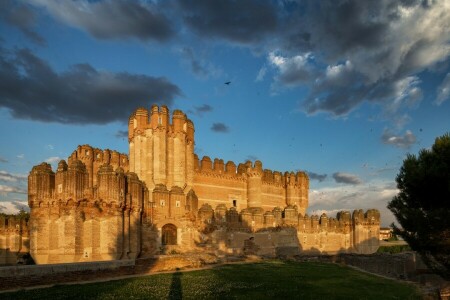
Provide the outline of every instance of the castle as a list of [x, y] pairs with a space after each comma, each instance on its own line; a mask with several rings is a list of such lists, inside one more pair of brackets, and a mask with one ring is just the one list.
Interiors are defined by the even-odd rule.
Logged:
[[30, 220], [17, 231], [0, 218], [0, 249], [6, 248], [12, 240], [22, 241], [12, 248], [23, 252], [28, 250], [37, 264], [126, 259], [147, 257], [166, 252], [210, 251], [221, 254], [240, 254], [248, 252], [260, 255], [274, 255], [282, 253], [374, 253], [378, 247], [380, 215], [377, 210], [341, 212], [334, 218], [307, 215], [309, 180], [305, 172], [281, 172], [263, 169], [261, 161], [236, 164], [230, 160], [226, 163], [221, 159], [212, 160], [206, 156], [200, 160], [194, 152], [194, 125], [181, 110], [174, 110], [171, 120], [168, 107], [153, 105], [150, 111], [140, 107], [130, 116], [128, 126], [129, 156], [114, 151], [97, 149], [87, 145], [79, 146], [66, 161], [61, 160], [55, 173], [47, 162], [33, 167], [28, 178], [28, 201], [30, 209]]

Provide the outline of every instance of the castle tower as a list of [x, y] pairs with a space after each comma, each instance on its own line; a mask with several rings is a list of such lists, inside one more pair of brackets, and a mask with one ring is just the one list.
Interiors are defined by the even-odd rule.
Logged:
[[247, 162], [247, 207], [251, 208], [254, 207], [261, 207], [262, 205], [261, 199], [262, 187], [262, 173], [263, 175], [262, 167], [262, 163], [258, 160], [254, 162], [254, 167], [251, 166], [251, 162]]
[[37, 203], [33, 203], [36, 201], [41, 201], [45, 199], [51, 198], [54, 192], [55, 186], [55, 175], [51, 168], [50, 164], [46, 163], [40, 163], [42, 164], [33, 167], [28, 178], [28, 201], [31, 208]]
[[[170, 116], [169, 109], [165, 106], [159, 107], [154, 104], [148, 112], [145, 108], [138, 108], [129, 118], [129, 148], [130, 152], [129, 163], [130, 171], [136, 173], [141, 180], [145, 182], [149, 191], [153, 191], [157, 185], [165, 185], [169, 191], [173, 187], [179, 187], [185, 195], [193, 187], [195, 162], [194, 155], [194, 126], [191, 120], [187, 119], [186, 115], [181, 110], [174, 110], [171, 122], [169, 121]], [[155, 202], [151, 198], [150, 202]]]

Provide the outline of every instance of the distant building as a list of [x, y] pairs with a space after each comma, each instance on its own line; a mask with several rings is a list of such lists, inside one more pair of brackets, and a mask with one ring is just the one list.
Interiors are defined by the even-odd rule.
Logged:
[[122, 259], [151, 256], [166, 251], [213, 251], [223, 253], [237, 254], [245, 252], [245, 246], [251, 239], [252, 249], [256, 254], [275, 255], [284, 251], [320, 253], [352, 252], [357, 253], [374, 253], [379, 245], [379, 233], [380, 215], [377, 210], [356, 210], [352, 213], [345, 211], [338, 213], [337, 218], [330, 218], [324, 214], [320, 216], [307, 216], [306, 211], [308, 204], [309, 178], [305, 172], [281, 172], [263, 169], [261, 161], [239, 163], [204, 157], [200, 160], [194, 152], [194, 125], [182, 111], [174, 110], [171, 122], [168, 107], [152, 106], [150, 111], [140, 107], [129, 117], [129, 156], [114, 151], [97, 149], [87, 145], [79, 146], [66, 161], [59, 162], [56, 174], [46, 162], [32, 168], [28, 178], [28, 200], [30, 208], [29, 234], [31, 255], [38, 264]]
[[382, 227], [384, 228], [380, 228], [379, 240], [386, 240], [390, 239], [393, 235], [393, 229], [388, 227]]

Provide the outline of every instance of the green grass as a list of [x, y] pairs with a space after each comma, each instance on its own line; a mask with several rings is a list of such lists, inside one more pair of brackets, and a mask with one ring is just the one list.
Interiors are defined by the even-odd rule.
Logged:
[[62, 285], [49, 288], [31, 290], [12, 293], [0, 294], [0, 299], [133, 299], [315, 299], [421, 299], [420, 295], [414, 286], [378, 277], [338, 265], [312, 262], [287, 262], [275, 260], [252, 264], [228, 265], [217, 268], [206, 270], [168, 274], [161, 274], [100, 283], [95, 283], [79, 285]]
[[386, 253], [395, 254], [404, 252], [409, 251], [411, 251], [411, 248], [408, 246], [410, 245], [394, 245], [390, 246], [380, 246], [377, 251], [379, 253]]

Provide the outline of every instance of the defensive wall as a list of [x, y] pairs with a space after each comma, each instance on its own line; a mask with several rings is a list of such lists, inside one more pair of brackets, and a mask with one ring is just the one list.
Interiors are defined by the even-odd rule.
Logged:
[[30, 219], [20, 238], [3, 231], [0, 236], [2, 243], [1, 248], [22, 251], [29, 238], [29, 251], [37, 264], [133, 259], [140, 257], [149, 257], [168, 250], [179, 252], [209, 251], [227, 254], [242, 254], [249, 246], [257, 255], [275, 255], [281, 251], [297, 253], [374, 253], [378, 247], [380, 215], [377, 210], [341, 212], [335, 217], [307, 215], [309, 180], [305, 172], [281, 172], [264, 169], [260, 161], [239, 163], [204, 157], [200, 160], [194, 153], [194, 125], [182, 111], [174, 110], [171, 120], [168, 107], [153, 105], [150, 110], [139, 108], [129, 117], [129, 156], [114, 151], [97, 149], [87, 145], [80, 146], [65, 160], [60, 161], [55, 172], [47, 162], [32, 167], [28, 179], [28, 202], [30, 209]]
[[0, 265], [12, 265], [17, 263], [20, 258], [24, 255], [29, 252], [29, 241], [28, 220], [19, 216], [4, 215], [0, 215]]

